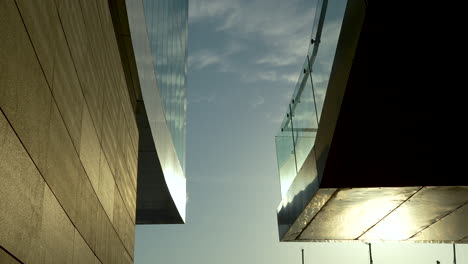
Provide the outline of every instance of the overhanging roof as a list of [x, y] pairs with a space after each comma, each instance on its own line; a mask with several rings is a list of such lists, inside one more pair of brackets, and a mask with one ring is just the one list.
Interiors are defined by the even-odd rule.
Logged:
[[438, 94], [420, 85], [430, 82], [430, 76], [422, 76], [413, 72], [414, 67], [422, 67], [424, 62], [414, 48], [426, 42], [413, 30], [430, 31], [406, 15], [401, 5], [350, 0], [347, 7], [314, 148], [310, 153], [289, 189], [287, 199], [283, 200], [278, 211], [278, 223], [281, 241], [364, 241], [387, 240], [451, 243], [468, 243], [468, 178], [453, 170], [450, 159], [451, 153], [440, 131], [445, 128], [436, 126], [445, 118], [438, 103]]

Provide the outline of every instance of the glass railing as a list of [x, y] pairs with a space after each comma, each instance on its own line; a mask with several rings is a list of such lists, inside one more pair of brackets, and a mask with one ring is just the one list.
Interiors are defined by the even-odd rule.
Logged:
[[313, 148], [326, 92], [337, 45], [342, 22], [347, 1], [339, 0], [318, 0], [312, 31], [309, 48], [291, 100], [288, 106], [287, 112], [282, 122], [280, 130], [276, 136], [276, 145], [278, 168], [280, 177], [282, 198], [285, 198], [288, 190], [305, 161], [310, 152]]

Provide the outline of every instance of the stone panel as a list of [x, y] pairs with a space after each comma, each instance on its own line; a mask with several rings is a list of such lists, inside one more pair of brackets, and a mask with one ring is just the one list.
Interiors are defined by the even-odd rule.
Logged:
[[[91, 56], [91, 60], [92, 72], [90, 72], [94, 77], [93, 90], [85, 91], [84, 92], [89, 94], [89, 96], [85, 95], [90, 108], [90, 112], [95, 115], [99, 114], [102, 119], [103, 94], [109, 84], [109, 78], [104, 74], [107, 69], [105, 54], [108, 52], [104, 44], [103, 37], [98, 10], [97, 9], [96, 0], [75, 0], [79, 2], [81, 7], [89, 45], [89, 53]], [[101, 138], [101, 131], [97, 131], [98, 137]]]
[[44, 210], [42, 222], [41, 239], [45, 249], [45, 263], [72, 263], [73, 259], [73, 250], [74, 228], [70, 220], [65, 213], [55, 197], [52, 193], [49, 188], [45, 188], [44, 193], [44, 204], [43, 206]]
[[[128, 173], [125, 167], [121, 166], [119, 168], [118, 166], [117, 174], [115, 180], [123, 200], [126, 209], [128, 213], [132, 218], [133, 221], [135, 217], [131, 216], [134, 215], [135, 210], [136, 206], [136, 193], [132, 186]], [[123, 164], [123, 162], [119, 162], [118, 164]]]
[[126, 107], [124, 102], [124, 105], [122, 105], [126, 122], [127, 128], [129, 132], [134, 153], [137, 155], [138, 151], [139, 139], [139, 133], [135, 116], [135, 112], [132, 112], [128, 110], [128, 103]]
[[99, 139], [101, 134], [102, 106], [102, 91], [101, 86], [98, 80], [100, 79], [98, 74], [99, 70], [92, 61], [96, 59], [92, 52], [91, 45], [89, 42], [87, 29], [85, 25], [83, 15], [79, 1], [73, 0], [62, 0], [59, 10], [59, 15], [62, 22], [64, 32], [69, 45], [73, 60], [76, 67], [77, 73], [81, 86], [84, 97], [86, 101], [97, 132], [98, 137]]
[[77, 150], [79, 149], [80, 145], [83, 105], [84, 101], [80, 85], [72, 58], [65, 37], [64, 32], [60, 29], [54, 62], [54, 78], [52, 88], [52, 93], [69, 132], [74, 145]]
[[100, 169], [100, 173], [99, 186], [98, 197], [106, 213], [111, 221], [113, 218], [114, 197], [115, 187], [115, 181], [107, 163], [107, 161], [102, 151], [101, 150]]
[[102, 208], [98, 207], [97, 212], [97, 219], [96, 242], [96, 246], [95, 253], [96, 255], [102, 263], [109, 263], [111, 251], [110, 248], [111, 244], [109, 240], [110, 234], [112, 227], [110, 222], [106, 214]]
[[47, 160], [45, 173], [43, 173], [43, 177], [71, 219], [76, 219], [77, 203], [77, 195], [81, 181], [80, 171], [83, 170], [80, 162], [78, 156], [55, 104], [52, 104], [52, 115], [50, 123], [50, 129], [47, 150]]
[[95, 257], [93, 252], [86, 243], [85, 241], [77, 230], [75, 228], [74, 237], [73, 258], [73, 264], [89, 264], [94, 262], [95, 261]]
[[7, 253], [3, 250], [0, 247], [0, 263], [5, 264], [19, 264], [21, 263], [17, 261]]
[[111, 244], [110, 250], [111, 248], [110, 261], [109, 263], [122, 263], [123, 257], [126, 251], [126, 250], [123, 245], [117, 234], [114, 230], [112, 230], [109, 237], [109, 240]]
[[96, 247], [96, 232], [98, 227], [97, 222], [98, 213], [98, 209], [101, 210], [101, 208], [98, 204], [98, 200], [96, 195], [93, 189], [91, 184], [82, 169], [82, 174], [80, 177], [79, 189], [76, 202], [77, 210], [76, 218], [75, 223], [76, 227], [79, 231], [82, 236], [87, 242], [87, 243], [94, 251]]
[[[136, 191], [135, 185], [133, 183], [130, 175], [128, 171], [126, 157], [126, 148], [129, 143], [130, 139], [126, 129], [121, 129], [118, 134], [118, 149], [116, 157], [116, 171], [115, 178], [124, 202], [130, 216], [135, 211]], [[122, 115], [120, 122], [124, 122]]]
[[107, 0], [97, 0], [96, 2], [103, 30], [105, 32], [108, 34], [107, 38], [111, 35], [110, 33], [114, 34], [112, 20], [109, 7], [108, 2]]
[[45, 166], [46, 149], [48, 134], [48, 125], [50, 117], [51, 94], [29, 39], [14, 1], [9, 0], [0, 2], [0, 69], [0, 107], [8, 118], [32, 158], [38, 167], [43, 170]]
[[88, 110], [87, 106], [85, 104], [83, 111], [81, 138], [81, 142], [79, 152], [80, 159], [84, 167], [88, 177], [94, 189], [97, 193], [99, 189], [100, 165], [101, 149], [100, 145], [99, 140], [96, 133], [95, 128]]
[[[25, 263], [126, 263], [133, 258], [135, 222], [137, 147], [138, 133], [127, 89], [107, 0], [54, 0], [36, 1], [18, 0], [16, 5], [14, 0], [0, 1], [0, 109], [0, 244]], [[115, 210], [115, 196], [119, 197], [117, 214]]]
[[44, 191], [45, 183], [41, 177], [37, 169], [1, 112], [0, 113], [0, 209], [0, 244], [11, 253], [23, 261], [32, 260], [37, 260], [35, 263], [41, 263], [39, 260], [44, 259], [41, 255], [41, 250], [31, 248], [35, 244], [31, 241], [40, 241], [40, 234], [43, 210]]
[[134, 247], [134, 224], [131, 219], [120, 196], [117, 190], [115, 194], [114, 211], [114, 218], [113, 220], [114, 226], [122, 242], [128, 251], [133, 257]]
[[[136, 191], [137, 179], [137, 154], [134, 150], [132, 141], [128, 127], [125, 127], [122, 130], [122, 138], [119, 145], [122, 156], [123, 162], [122, 166], [126, 168], [132, 186]], [[123, 120], [124, 126], [128, 125], [127, 124], [126, 120]], [[125, 110], [123, 113], [125, 114]]]
[[134, 188], [137, 189], [137, 180], [138, 160], [138, 154], [134, 152], [134, 148], [133, 148], [131, 140], [130, 139], [126, 147], [126, 157], [125, 159], [129, 174]]
[[102, 127], [103, 125], [102, 138], [102, 148], [105, 154], [108, 164], [113, 175], [115, 176], [116, 170], [116, 163], [117, 141], [117, 137], [116, 133], [118, 128], [118, 120], [121, 113], [115, 110], [117, 109], [113, 107], [113, 100], [106, 98], [105, 103], [103, 115], [103, 122]]
[[132, 257], [126, 252], [125, 251], [123, 262], [121, 263], [126, 264], [132, 264], [134, 263]]
[[54, 0], [43, 0], [39, 1], [21, 0], [16, 0], [17, 3], [28, 32], [31, 39], [45, 75], [48, 82], [52, 87], [53, 78], [54, 78], [53, 72], [54, 66], [54, 56], [56, 52], [56, 48], [58, 41], [58, 36], [60, 29], [60, 24], [57, 11]]

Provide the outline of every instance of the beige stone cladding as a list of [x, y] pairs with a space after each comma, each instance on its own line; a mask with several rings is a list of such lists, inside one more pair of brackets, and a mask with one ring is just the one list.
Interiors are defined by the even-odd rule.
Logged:
[[136, 201], [136, 181], [131, 177], [136, 174], [138, 150], [138, 131], [123, 69], [107, 0], [0, 0], [0, 263], [74, 263], [133, 263]]

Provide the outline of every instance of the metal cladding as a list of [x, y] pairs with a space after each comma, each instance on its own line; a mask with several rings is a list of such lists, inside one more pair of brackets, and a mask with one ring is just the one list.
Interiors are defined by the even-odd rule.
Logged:
[[435, 187], [359, 188], [337, 189], [331, 197], [324, 203], [317, 205], [314, 201], [319, 197], [323, 197], [323, 188], [315, 195], [310, 204], [304, 211], [310, 212], [300, 216], [291, 227], [289, 233], [283, 237], [283, 241], [351, 241], [355, 240], [366, 241], [402, 241], [452, 243], [465, 243], [468, 235], [468, 229], [465, 223], [468, 210], [468, 187], [456, 186], [446, 187]]
[[[319, 10], [323, 10], [316, 17], [324, 18], [322, 22], [314, 23], [312, 40], [320, 39], [321, 45], [312, 42], [310, 50], [316, 50], [315, 56], [309, 52], [294, 95], [277, 141], [278, 162], [282, 190], [282, 201], [278, 209], [278, 227], [281, 241], [401, 241], [447, 243], [468, 243], [468, 178], [453, 170], [450, 151], [444, 137], [430, 132], [437, 121], [445, 119], [442, 111], [432, 103], [438, 101], [437, 93], [416, 90], [420, 77], [412, 79], [411, 73], [414, 65], [421, 65], [421, 59], [413, 56], [414, 50], [388, 41], [388, 36], [403, 35], [409, 37], [408, 43], [421, 43], [425, 40], [416, 38], [409, 29], [415, 22], [404, 17], [399, 21], [402, 27], [396, 27], [384, 13], [399, 14], [400, 8], [394, 5], [381, 6], [375, 2], [348, 1], [340, 19], [337, 39], [330, 34], [333, 23], [329, 12], [341, 7], [339, 1], [319, 1]], [[316, 95], [308, 110], [301, 110], [298, 103], [308, 88], [317, 91], [322, 89], [315, 79], [326, 80], [326, 94], [322, 105]], [[327, 75], [320, 75], [320, 60], [333, 61]], [[306, 141], [304, 131], [313, 131], [317, 131], [312, 141]], [[331, 47], [336, 40], [333, 55], [320, 56]], [[395, 74], [395, 68], [408, 79], [403, 82]], [[304, 123], [305, 117], [319, 122]], [[309, 150], [304, 156], [304, 148]]]

